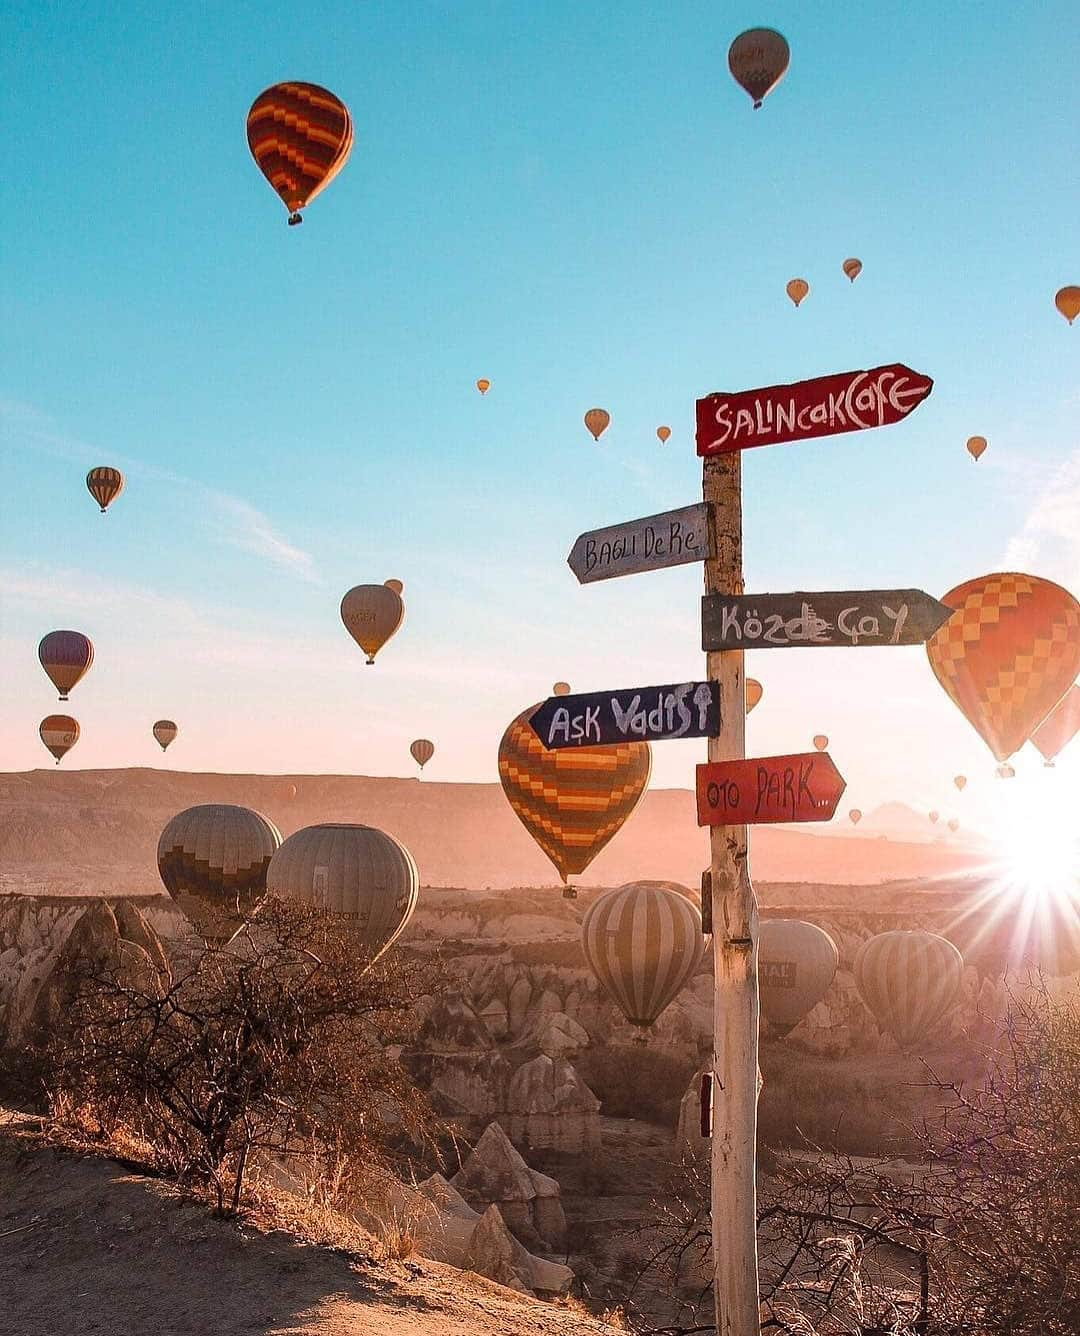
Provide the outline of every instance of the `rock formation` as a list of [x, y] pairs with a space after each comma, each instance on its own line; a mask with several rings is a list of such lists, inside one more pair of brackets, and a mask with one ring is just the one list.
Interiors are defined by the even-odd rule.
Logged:
[[483, 1022], [459, 994], [447, 994], [431, 1003], [415, 1048], [402, 1055], [402, 1062], [411, 1075], [428, 1093], [434, 1106], [446, 1116], [455, 1119], [486, 1121], [505, 1110], [511, 1067], [506, 1058], [496, 1050]]
[[492, 1121], [450, 1182], [471, 1206], [482, 1209], [494, 1204], [515, 1236], [528, 1247], [554, 1251], [565, 1245], [566, 1222], [560, 1198], [560, 1188], [557, 1181], [530, 1168], [508, 1138], [499, 1123]]
[[518, 1069], [509, 1082], [506, 1111], [500, 1118], [512, 1143], [526, 1149], [548, 1149], [566, 1153], [581, 1154], [598, 1147], [600, 1143], [599, 1101], [570, 1063], [542, 1054]]

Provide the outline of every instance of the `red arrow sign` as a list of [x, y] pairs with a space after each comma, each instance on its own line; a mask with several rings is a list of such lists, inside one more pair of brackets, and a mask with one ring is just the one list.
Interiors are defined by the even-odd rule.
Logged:
[[697, 401], [697, 455], [704, 456], [727, 453], [756, 446], [788, 442], [884, 426], [901, 421], [929, 395], [934, 381], [900, 363], [861, 371], [855, 371], [783, 385], [733, 393], [715, 393]]
[[827, 753], [811, 753], [706, 764], [697, 766], [698, 825], [703, 826], [829, 821], [832, 817], [846, 784]]

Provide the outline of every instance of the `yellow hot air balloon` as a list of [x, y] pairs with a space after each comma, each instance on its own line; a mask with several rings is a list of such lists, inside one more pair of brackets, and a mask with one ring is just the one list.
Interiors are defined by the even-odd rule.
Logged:
[[410, 744], [410, 753], [422, 771], [424, 767], [433, 757], [435, 750], [434, 744], [430, 740], [424, 739], [417, 739]]
[[883, 1029], [892, 1035], [906, 1052], [927, 1035], [952, 1005], [960, 990], [964, 965], [962, 954], [952, 943], [937, 935], [920, 930], [896, 930], [880, 934], [863, 943], [854, 959], [855, 982], [861, 998]]
[[808, 922], [790, 919], [766, 919], [761, 922], [759, 934], [759, 976], [761, 1008], [774, 1034], [783, 1038], [822, 1000], [831, 985], [839, 963], [838, 951], [834, 941], [824, 930]]
[[670, 883], [645, 881], [632, 883], [607, 892], [591, 904], [583, 916], [581, 934], [583, 952], [596, 978], [630, 1023], [643, 1029], [653, 1024], [697, 970], [705, 952], [700, 913], [685, 891]]
[[289, 210], [289, 226], [303, 222], [301, 211], [331, 182], [346, 163], [353, 144], [353, 128], [349, 110], [336, 95], [317, 85], [300, 82], [283, 82], [266, 89], [254, 100], [247, 117], [248, 145], [259, 169]]
[[400, 593], [386, 585], [360, 585], [349, 590], [343, 597], [340, 608], [340, 614], [346, 629], [367, 656], [367, 664], [372, 665], [379, 650], [396, 632], [404, 618], [404, 606]]
[[671, 428], [668, 426], [661, 426], [656, 429], [656, 434], [661, 444], [665, 444], [671, 436]]
[[244, 917], [253, 910], [265, 892], [267, 871], [271, 858], [282, 841], [276, 826], [262, 814], [242, 806], [210, 804], [189, 808], [175, 815], [166, 825], [159, 838], [157, 856], [159, 873], [167, 890], [207, 942], [223, 942], [235, 932]]
[[384, 582], [385, 587], [391, 590], [398, 595], [403, 595], [404, 586], [402, 581], [395, 579], [390, 579]]
[[1080, 286], [1068, 285], [1059, 290], [1055, 297], [1055, 304], [1060, 313], [1071, 325], [1080, 312]]
[[787, 295], [797, 308], [802, 301], [809, 294], [809, 285], [803, 278], [794, 278], [787, 283], [786, 288]]
[[985, 451], [988, 443], [985, 437], [979, 436], [971, 436], [966, 443], [966, 449], [973, 459], [977, 461]]
[[477, 388], [481, 395], [485, 395], [489, 388], [491, 383], [488, 379], [480, 378], [475, 383]]
[[781, 80], [788, 69], [790, 52], [787, 41], [780, 33], [768, 28], [758, 28], [743, 32], [731, 43], [728, 55], [729, 70], [736, 81], [752, 98], [754, 109], [760, 108], [764, 99]]
[[82, 633], [71, 630], [56, 630], [45, 635], [39, 643], [38, 656], [42, 667], [58, 692], [60, 701], [66, 701], [70, 692], [91, 667], [94, 657], [93, 643]]
[[829, 745], [829, 739], [827, 735], [819, 734], [814, 736], [813, 740], [813, 744], [816, 750], [823, 753]]
[[610, 415], [606, 410], [594, 408], [587, 411], [584, 416], [584, 423], [596, 442], [600, 437], [607, 428], [610, 422]]
[[552, 688], [552, 694], [555, 696], [562, 696], [570, 694], [571, 689], [569, 684], [563, 681], [557, 681]]
[[849, 813], [849, 818], [852, 824], [856, 826], [861, 820], [863, 815], [860, 809], [851, 809]]
[[86, 476], [86, 485], [89, 492], [99, 505], [102, 514], [106, 513], [107, 508], [123, 489], [124, 479], [120, 471], [112, 467], [100, 466], [91, 469]]
[[41, 721], [39, 728], [39, 735], [43, 743], [59, 765], [62, 758], [79, 740], [80, 730], [78, 722], [69, 715], [50, 715]]
[[178, 726], [172, 721], [163, 719], [155, 722], [152, 727], [152, 734], [164, 752], [178, 735]]
[[761, 700], [763, 695], [763, 685], [755, 679], [747, 678], [745, 682], [745, 712], [748, 716]]
[[[647, 743], [625, 743], [548, 751], [527, 722], [539, 705], [533, 704], [510, 723], [501, 740], [498, 755], [500, 782], [515, 814], [556, 868], [565, 885], [570, 875], [580, 875], [623, 825], [646, 790], [651, 767], [651, 752]], [[575, 892], [567, 886], [564, 896], [574, 899]]]
[[852, 284], [862, 271], [862, 263], [858, 258], [850, 257], [843, 261], [842, 268], [843, 272], [849, 279]]
[[954, 777], [954, 784], [958, 791], [963, 791], [968, 782], [966, 776], [960, 774]]
[[327, 823], [301, 829], [288, 837], [273, 855], [266, 873], [267, 895], [317, 907], [341, 921], [366, 958], [376, 959], [397, 939], [414, 911], [417, 902], [419, 879], [416, 865], [410, 853], [398, 840], [375, 828], [357, 824]]

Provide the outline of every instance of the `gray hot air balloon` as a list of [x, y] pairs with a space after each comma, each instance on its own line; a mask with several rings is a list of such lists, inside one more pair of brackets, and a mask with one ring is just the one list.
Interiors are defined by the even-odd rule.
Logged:
[[837, 948], [829, 934], [812, 923], [790, 919], [768, 919], [761, 922], [759, 940], [759, 981], [762, 1010], [773, 1032], [781, 1038], [789, 1033], [823, 997], [832, 983], [839, 961]]
[[876, 935], [861, 945], [854, 961], [855, 981], [862, 1000], [881, 1026], [895, 1038], [901, 1049], [908, 1051], [924, 1038], [954, 1003], [961, 985], [964, 963], [960, 951], [946, 939], [922, 930], [895, 930]]
[[157, 857], [159, 871], [163, 884], [207, 942], [222, 942], [231, 936], [265, 893], [267, 869], [282, 837], [273, 823], [260, 813], [241, 806], [210, 804], [192, 807], [175, 815], [166, 825], [159, 839]]
[[407, 849], [394, 838], [375, 828], [357, 824], [329, 823], [304, 828], [285, 839], [271, 861], [266, 882], [268, 895], [315, 906], [344, 920], [366, 956], [374, 959], [387, 949], [402, 931], [416, 907], [419, 880], [416, 866]]

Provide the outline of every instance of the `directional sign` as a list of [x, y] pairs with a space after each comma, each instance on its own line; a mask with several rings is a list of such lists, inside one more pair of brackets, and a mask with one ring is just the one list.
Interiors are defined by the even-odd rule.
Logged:
[[846, 785], [828, 754], [824, 752], [713, 763], [697, 766], [697, 790], [698, 824], [702, 826], [763, 824], [786, 822], [817, 822], [831, 820]]
[[703, 503], [693, 505], [579, 535], [568, 557], [568, 563], [580, 584], [703, 560], [709, 556], [707, 509]]
[[933, 380], [901, 364], [893, 364], [864, 371], [855, 371], [784, 385], [733, 393], [715, 393], [697, 401], [697, 455], [702, 456], [728, 453], [756, 446], [795, 441], [889, 425], [907, 417], [932, 390]]
[[632, 741], [650, 741], [718, 736], [720, 726], [719, 685], [715, 682], [687, 682], [680, 684], [654, 686], [548, 698], [530, 717], [530, 726], [548, 750]]
[[799, 592], [736, 597], [714, 594], [702, 598], [702, 648], [707, 651], [771, 647], [831, 647], [911, 645], [923, 644], [955, 611], [919, 589], [836, 592]]

